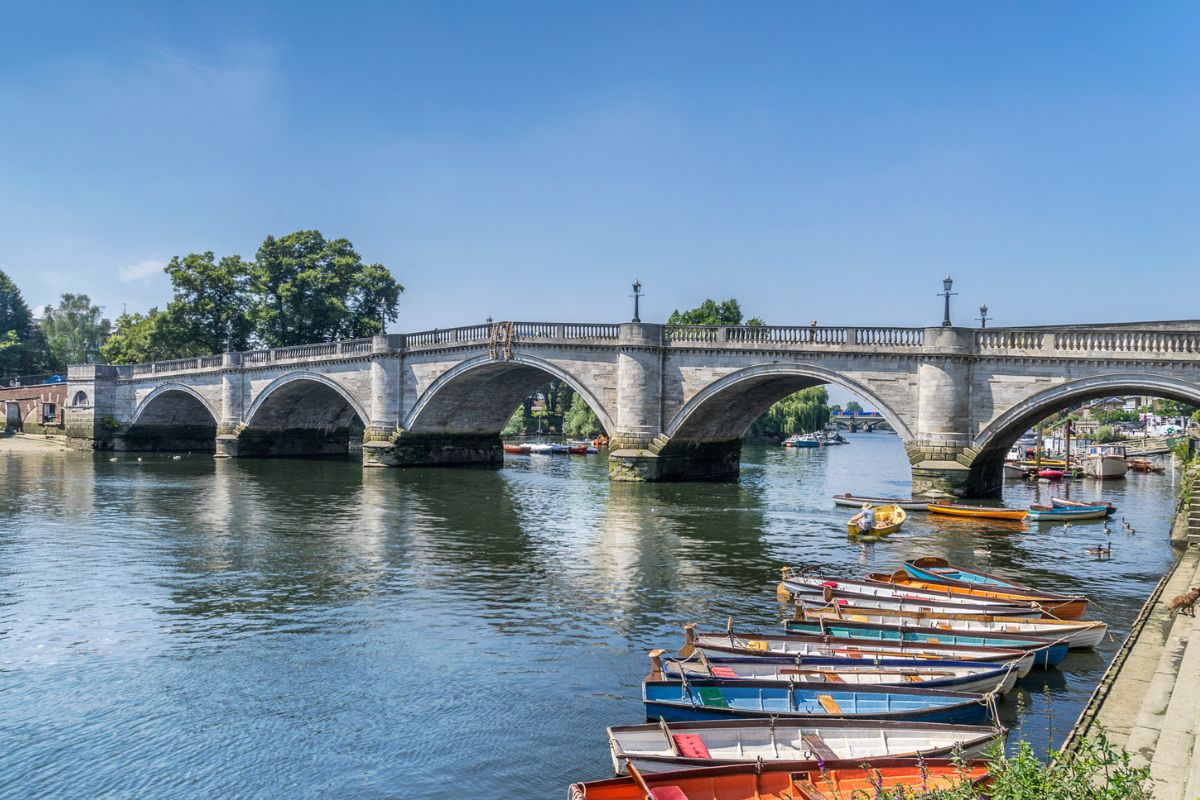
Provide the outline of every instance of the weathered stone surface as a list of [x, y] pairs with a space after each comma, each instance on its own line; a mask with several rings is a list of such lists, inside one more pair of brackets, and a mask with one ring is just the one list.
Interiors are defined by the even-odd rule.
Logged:
[[789, 392], [829, 382], [858, 394], [878, 408], [906, 446], [917, 494], [975, 496], [999, 492], [1002, 459], [1013, 441], [1035, 421], [1070, 404], [1116, 393], [1144, 393], [1200, 404], [1200, 322], [1140, 325], [972, 330], [957, 328], [898, 329], [801, 327], [713, 328], [634, 324], [507, 323], [191, 359], [134, 367], [72, 366], [68, 396], [80, 393], [88, 402], [66, 407], [64, 426], [76, 445], [107, 447], [128, 430], [147, 447], [178, 443], [212, 427], [218, 456], [348, 453], [361, 438], [365, 463], [500, 463], [497, 433], [518, 403], [551, 376], [564, 380], [592, 407], [616, 446], [611, 455], [613, 479], [701, 479], [737, 475], [736, 442], [760, 413]]

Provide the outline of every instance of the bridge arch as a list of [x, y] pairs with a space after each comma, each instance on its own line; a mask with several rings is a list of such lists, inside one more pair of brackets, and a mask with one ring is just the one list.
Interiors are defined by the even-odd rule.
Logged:
[[862, 397], [876, 407], [905, 443], [914, 437], [907, 423], [876, 393], [861, 383], [838, 372], [816, 365], [800, 363], [776, 363], [750, 367], [728, 374], [705, 387], [684, 404], [667, 423], [664, 432], [667, 437], [687, 441], [719, 441], [742, 438], [756, 419], [777, 401], [797, 391], [824, 384], [835, 384]]
[[510, 418], [514, 409], [549, 378], [563, 380], [594, 412], [605, 430], [611, 433], [616, 429], [608, 410], [586, 383], [553, 362], [527, 353], [517, 352], [509, 360], [499, 360], [483, 355], [461, 362], [439, 376], [421, 395], [402, 421], [403, 430], [417, 434], [431, 432], [455, 434], [496, 435]]
[[155, 388], [145, 396], [134, 410], [130, 423], [121, 436], [123, 449], [165, 451], [192, 450], [206, 452], [214, 450], [219, 414], [209, 401], [194, 388], [183, 383], [167, 383]]
[[353, 440], [360, 439], [369, 417], [363, 405], [346, 387], [326, 375], [309, 371], [298, 371], [284, 374], [259, 391], [244, 416], [238, 435], [238, 456], [327, 456], [348, 454]]
[[1101, 374], [1064, 382], [1035, 393], [1015, 404], [986, 424], [974, 438], [971, 449], [976, 453], [970, 464], [971, 473], [970, 484], [982, 490], [1000, 485], [1000, 470], [1007, 453], [1023, 432], [1046, 417], [1079, 403], [1114, 395], [1129, 394], [1146, 395], [1200, 405], [1200, 383], [1190, 382], [1162, 374], [1141, 372], [1118, 372]]

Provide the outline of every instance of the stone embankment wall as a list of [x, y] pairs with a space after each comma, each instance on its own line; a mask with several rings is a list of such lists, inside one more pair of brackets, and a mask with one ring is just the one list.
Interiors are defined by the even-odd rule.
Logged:
[[1185, 469], [1181, 482], [1181, 492], [1171, 533], [1171, 543], [1183, 545], [1200, 544], [1200, 463], [1195, 463]]

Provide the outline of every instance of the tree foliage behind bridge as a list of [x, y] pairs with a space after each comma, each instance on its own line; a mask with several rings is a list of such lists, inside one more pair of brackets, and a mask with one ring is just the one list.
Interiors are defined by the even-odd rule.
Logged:
[[218, 259], [211, 251], [172, 258], [165, 270], [172, 283], [173, 297], [165, 309], [119, 316], [115, 331], [101, 350], [110, 363], [135, 363], [262, 347], [280, 347], [375, 335], [396, 318], [399, 295], [405, 290], [382, 264], [364, 262], [348, 239], [325, 239], [319, 231], [307, 230], [278, 237], [268, 236], [251, 261], [234, 254]]

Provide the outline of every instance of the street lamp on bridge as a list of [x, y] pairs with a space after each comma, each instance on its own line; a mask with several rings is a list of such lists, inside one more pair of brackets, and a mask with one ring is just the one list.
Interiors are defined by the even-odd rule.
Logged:
[[634, 312], [632, 322], [636, 323], [640, 323], [640, 314], [639, 303], [641, 295], [641, 281], [636, 279], [632, 285], [634, 302]]
[[944, 306], [944, 317], [942, 327], [951, 327], [950, 312], [950, 297], [958, 294], [951, 291], [953, 281], [949, 273], [943, 280], [944, 291], [942, 295], [945, 301]]
[[988, 308], [986, 304], [981, 304], [980, 308], [980, 312], [981, 316], [978, 318], [981, 323], [981, 328], [986, 328], [986, 324], [989, 318], [988, 315]]

